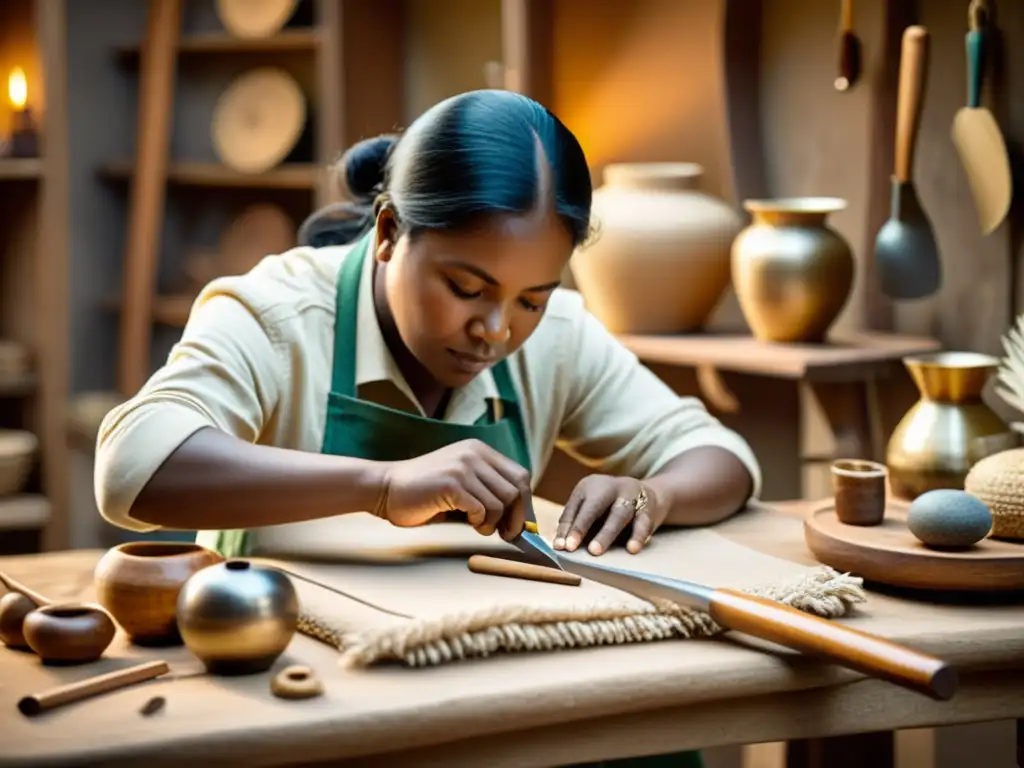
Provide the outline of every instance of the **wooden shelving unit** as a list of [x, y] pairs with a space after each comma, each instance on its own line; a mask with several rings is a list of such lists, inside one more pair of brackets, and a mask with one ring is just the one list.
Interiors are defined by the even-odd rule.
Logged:
[[[195, 217], [226, 219], [243, 204], [270, 199], [289, 210], [297, 224], [318, 206], [334, 200], [337, 194], [324, 168], [355, 140], [406, 126], [425, 105], [451, 94], [486, 85], [486, 62], [506, 60], [505, 84], [541, 97], [543, 89], [537, 63], [549, 35], [535, 32], [550, 23], [550, 10], [542, 3], [523, 0], [304, 0], [285, 29], [266, 39], [234, 39], [221, 28], [211, 3], [195, 3], [178, 39], [173, 149], [167, 170], [168, 214], [179, 230], [192, 230]], [[208, 120], [217, 94], [245, 68], [269, 64], [289, 70], [303, 86], [311, 113], [307, 154], [294, 156], [272, 171], [250, 176], [220, 165], [210, 145]], [[184, 327], [194, 297], [181, 295], [178, 285], [166, 279], [155, 286], [149, 311], [154, 326]], [[112, 189], [129, 189], [135, 174], [131, 159], [112, 157], [95, 170]], [[173, 246], [163, 248], [161, 275], [175, 274], [191, 246], [211, 247], [211, 242], [185, 242], [172, 234]], [[124, 77], [133, 77], [140, 63], [140, 41], [116, 44], [111, 53]], [[101, 303], [105, 310], [119, 312], [124, 302], [108, 294]], [[464, 39], [469, 52], [452, 50], [451, 39]]]
[[65, 86], [65, 40], [64, 5], [43, 0], [5, 0], [0, 7], [0, 134], [7, 135], [11, 128], [12, 109], [7, 94], [8, 75], [16, 66], [26, 73], [27, 101], [41, 133], [39, 156], [26, 158], [0, 157], [0, 338], [24, 344], [32, 361], [30, 372], [0, 380], [1, 427], [30, 430], [39, 438], [38, 461], [22, 493], [0, 499], [0, 553], [64, 548], [68, 534], [68, 463], [62, 423], [68, 390], [68, 338], [66, 281], [68, 252], [67, 229], [67, 128]]

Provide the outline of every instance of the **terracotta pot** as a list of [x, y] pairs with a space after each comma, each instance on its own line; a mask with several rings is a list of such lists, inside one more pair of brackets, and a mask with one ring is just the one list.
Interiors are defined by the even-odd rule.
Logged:
[[963, 489], [968, 472], [982, 458], [1018, 446], [1018, 437], [983, 401], [981, 395], [988, 378], [998, 368], [999, 360], [987, 355], [963, 352], [942, 352], [905, 358], [904, 362], [922, 397], [903, 417], [892, 433], [886, 450], [891, 492], [899, 498], [911, 500], [928, 491], [941, 488]]
[[730, 281], [729, 248], [742, 223], [737, 213], [727, 204], [699, 190], [703, 167], [689, 163], [641, 163], [633, 164], [611, 164], [604, 169], [604, 185], [594, 192], [593, 217], [599, 231], [596, 239], [573, 256], [571, 267], [574, 280], [590, 311], [613, 333], [681, 333], [700, 329], [716, 307]]
[[743, 205], [753, 216], [752, 222], [734, 239], [731, 256], [732, 280], [740, 307], [754, 336], [760, 340], [774, 342], [822, 342], [848, 300], [853, 283], [855, 265], [851, 249], [846, 240], [826, 224], [827, 215], [847, 207], [842, 199], [808, 197], [773, 200], [747, 200]]
[[177, 599], [182, 586], [191, 576], [204, 568], [221, 562], [225, 559], [217, 553], [193, 543], [135, 542], [120, 545], [109, 550], [96, 565], [94, 577], [98, 600], [110, 613], [132, 642], [138, 645], [179, 645], [182, 641], [177, 627], [176, 616]]

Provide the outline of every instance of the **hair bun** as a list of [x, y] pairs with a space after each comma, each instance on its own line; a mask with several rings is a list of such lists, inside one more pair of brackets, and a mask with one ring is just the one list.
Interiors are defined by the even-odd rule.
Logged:
[[350, 147], [342, 156], [335, 169], [341, 191], [356, 202], [370, 203], [383, 189], [387, 162], [391, 152], [398, 139], [396, 135], [383, 135], [359, 141]]

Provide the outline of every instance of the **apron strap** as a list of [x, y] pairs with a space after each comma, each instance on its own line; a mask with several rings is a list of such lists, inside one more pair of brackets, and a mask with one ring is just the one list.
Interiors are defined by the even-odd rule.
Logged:
[[358, 307], [358, 299], [362, 269], [369, 248], [370, 240], [373, 234], [371, 229], [346, 255], [337, 282], [336, 313], [334, 335], [334, 353], [331, 392], [351, 397], [356, 397], [356, 374]]
[[503, 404], [504, 410], [503, 416], [508, 419], [514, 432], [519, 464], [532, 473], [529, 446], [526, 434], [523, 415], [507, 359], [503, 359], [492, 368], [492, 373], [498, 392], [499, 397]]

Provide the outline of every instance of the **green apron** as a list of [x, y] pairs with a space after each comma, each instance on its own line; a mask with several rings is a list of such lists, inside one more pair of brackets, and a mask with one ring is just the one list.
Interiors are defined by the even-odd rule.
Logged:
[[[377, 461], [400, 461], [420, 456], [461, 440], [478, 439], [529, 470], [531, 466], [523, 419], [508, 363], [504, 359], [492, 369], [501, 407], [492, 407], [472, 425], [457, 424], [430, 418], [359, 399], [357, 395], [356, 372], [358, 298], [362, 269], [369, 250], [372, 233], [363, 237], [346, 256], [338, 277], [332, 382], [327, 404], [325, 428], [321, 453]], [[251, 538], [247, 529], [198, 532], [197, 542], [217, 551], [225, 557], [241, 557], [250, 554]], [[698, 752], [637, 760], [613, 761], [596, 765], [621, 766], [673, 766], [699, 768], [701, 764]]]

